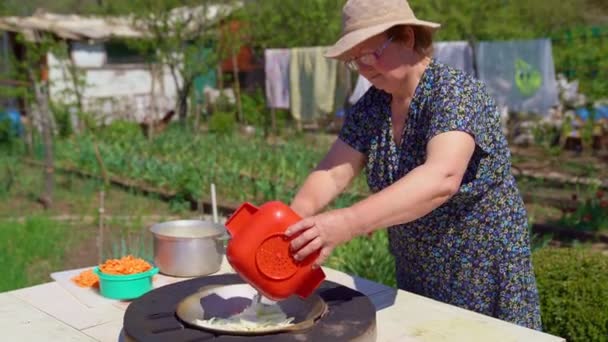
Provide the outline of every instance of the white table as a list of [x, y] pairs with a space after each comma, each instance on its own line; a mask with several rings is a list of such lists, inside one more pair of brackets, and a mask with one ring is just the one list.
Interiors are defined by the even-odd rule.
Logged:
[[[566, 341], [561, 338], [542, 333], [442, 303], [404, 291], [389, 287], [331, 269], [325, 268], [327, 279], [355, 289], [367, 295], [377, 308], [377, 341], [492, 341], [534, 341], [551, 342]], [[94, 297], [89, 294], [82, 296], [77, 292], [87, 290], [71, 288], [63, 281], [55, 281], [44, 284], [8, 292], [0, 293], [0, 329], [3, 341], [124, 341], [122, 334], [123, 317], [128, 303]], [[160, 286], [186, 279], [161, 276]], [[233, 271], [225, 260], [221, 269], [216, 274], [229, 273]], [[60, 273], [64, 276], [77, 273], [79, 269]]]

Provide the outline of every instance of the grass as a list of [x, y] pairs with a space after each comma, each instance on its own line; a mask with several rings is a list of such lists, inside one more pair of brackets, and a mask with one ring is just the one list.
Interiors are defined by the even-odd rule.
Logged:
[[[100, 204], [100, 191], [103, 187], [101, 182], [97, 180], [84, 179], [75, 175], [68, 175], [60, 173], [55, 174], [54, 206], [49, 210], [45, 211], [37, 201], [39, 195], [42, 188], [42, 173], [40, 169], [20, 162], [16, 159], [0, 158], [0, 180], [6, 180], [11, 172], [15, 175], [10, 184], [0, 182], [0, 218], [12, 218], [25, 217], [35, 214], [43, 214], [51, 216], [62, 215], [91, 216], [96, 218]], [[176, 215], [183, 214], [189, 209], [179, 203], [168, 203], [151, 196], [145, 196], [135, 191], [128, 191], [111, 186], [105, 193], [104, 210], [109, 215], [143, 216], [152, 214], [157, 215]], [[15, 171], [9, 171], [10, 167]]]
[[71, 223], [55, 221], [43, 216], [33, 216], [22, 222], [15, 220], [4, 220], [0, 221], [0, 262], [0, 269], [2, 269], [2, 277], [0, 277], [0, 291], [5, 291], [50, 281], [49, 274], [54, 271], [61, 270], [68, 250], [76, 245], [81, 241], [82, 237]]
[[[3, 271], [0, 280], [0, 292], [34, 285], [51, 280], [48, 274], [63, 269], [89, 266], [97, 262], [99, 253], [96, 243], [98, 220], [100, 182], [60, 173], [56, 174], [54, 206], [46, 212], [36, 200], [42, 187], [42, 172], [37, 168], [21, 163], [15, 158], [5, 156], [0, 157], [0, 251], [0, 266]], [[190, 210], [179, 203], [170, 203], [135, 192], [112, 187], [105, 192], [105, 231], [102, 258], [116, 258], [126, 254], [133, 254], [148, 260], [152, 260], [152, 247], [151, 234], [146, 230], [152, 223], [174, 217], [183, 217], [194, 216]]]
[[[60, 220], [45, 216], [36, 215], [25, 219], [0, 219], [0, 248], [3, 252], [0, 256], [0, 268], [4, 271], [0, 280], [0, 292], [34, 285], [48, 281], [50, 273], [61, 270], [91, 266], [97, 263], [99, 258], [97, 220], [89, 218], [85, 219]], [[111, 258], [119, 258], [129, 254], [143, 258], [149, 262], [153, 262], [153, 241], [148, 229], [153, 223], [171, 218], [159, 216], [154, 218], [134, 217], [109, 217], [104, 225], [104, 240], [101, 256], [102, 261]]]

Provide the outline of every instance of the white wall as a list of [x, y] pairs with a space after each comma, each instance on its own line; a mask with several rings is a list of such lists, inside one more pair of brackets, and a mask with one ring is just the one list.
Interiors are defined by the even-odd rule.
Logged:
[[[167, 112], [174, 109], [176, 98], [176, 90], [175, 83], [168, 69], [158, 73], [153, 82], [152, 74], [144, 64], [112, 65], [105, 64], [106, 59], [105, 50], [95, 46], [80, 44], [75, 44], [72, 50], [72, 58], [78, 68], [84, 76], [85, 84], [83, 91], [84, 98], [83, 102], [85, 110], [94, 114], [106, 123], [117, 118], [133, 120], [139, 122], [160, 118]], [[61, 61], [49, 52], [47, 59], [49, 66], [50, 95], [52, 100], [60, 103], [71, 104], [75, 103], [72, 84], [67, 66], [70, 61]]]
[[72, 48], [71, 55], [72, 60], [75, 66], [83, 68], [102, 67], [105, 65], [107, 58], [105, 47], [103, 43], [90, 43], [74, 42], [70, 44]]

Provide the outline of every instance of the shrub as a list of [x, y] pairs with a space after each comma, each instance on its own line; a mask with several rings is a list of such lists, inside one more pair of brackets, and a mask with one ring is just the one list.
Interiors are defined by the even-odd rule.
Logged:
[[235, 118], [233, 114], [228, 112], [215, 112], [211, 117], [209, 123], [209, 131], [220, 134], [229, 134], [233, 132], [236, 126]]
[[327, 263], [327, 266], [354, 275], [381, 283], [389, 286], [396, 287], [394, 263], [394, 259], [388, 248], [388, 235], [385, 229], [375, 232], [370, 238], [364, 237], [357, 238], [335, 249]]
[[241, 97], [242, 107], [244, 119], [246, 123], [257, 127], [261, 127], [265, 128], [269, 125], [268, 112], [266, 105], [266, 100], [263, 94], [259, 88], [254, 92], [250, 94], [243, 93]]
[[23, 127], [20, 121], [20, 114], [15, 111], [10, 111], [6, 112], [0, 107], [0, 148], [9, 151], [13, 151], [20, 141], [19, 137], [23, 134]]
[[586, 199], [584, 203], [580, 205], [575, 209], [568, 212], [557, 222], [561, 225], [568, 227], [572, 227], [578, 230], [589, 231], [604, 231], [608, 230], [608, 199], [605, 195], [604, 191], [598, 190], [594, 195]]
[[7, 120], [0, 120], [0, 145], [5, 145], [9, 146], [10, 145], [16, 140], [16, 135], [13, 130], [11, 126], [11, 122]]
[[51, 111], [54, 116], [58, 131], [59, 136], [63, 138], [71, 136], [74, 132], [74, 128], [72, 122], [70, 110], [69, 106], [56, 103], [51, 103]]
[[140, 127], [137, 123], [124, 120], [113, 120], [109, 125], [99, 128], [98, 134], [100, 138], [106, 141], [113, 142], [123, 142], [128, 143], [133, 141], [133, 137], [139, 137], [143, 136], [142, 131]]
[[540, 297], [544, 331], [564, 338], [570, 341], [608, 341], [608, 257], [597, 252], [578, 248], [574, 249], [567, 249], [545, 248], [534, 253], [533, 257]]

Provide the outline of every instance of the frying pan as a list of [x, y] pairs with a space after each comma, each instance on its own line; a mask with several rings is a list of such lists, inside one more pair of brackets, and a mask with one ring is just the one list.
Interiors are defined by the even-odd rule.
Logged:
[[[214, 332], [219, 334], [240, 335], [263, 335], [289, 331], [303, 331], [313, 326], [327, 311], [327, 304], [316, 293], [304, 299], [297, 296], [292, 296], [276, 303], [288, 317], [293, 317], [292, 325], [284, 327], [269, 327], [253, 331], [244, 328], [236, 330], [220, 325], [207, 324], [201, 321], [213, 318], [228, 318], [241, 312], [252, 303], [254, 296], [259, 293], [248, 284], [234, 284], [230, 285], [219, 285], [205, 286], [195, 293], [185, 298], [178, 304], [176, 313], [179, 319], [189, 326]], [[262, 303], [267, 304], [274, 304], [263, 298]]]

